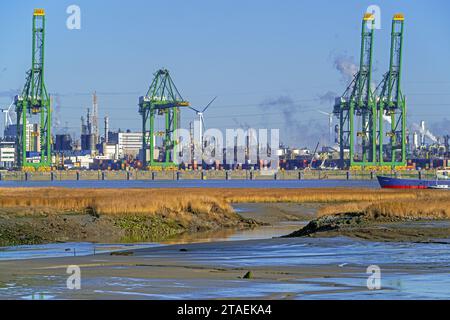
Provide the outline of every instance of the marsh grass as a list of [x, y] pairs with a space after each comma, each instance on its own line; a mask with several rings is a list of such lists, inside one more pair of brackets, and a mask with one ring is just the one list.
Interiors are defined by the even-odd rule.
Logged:
[[334, 215], [339, 215], [351, 213], [361, 213], [367, 218], [380, 219], [384, 218], [417, 220], [420, 219], [433, 219], [437, 220], [446, 219], [450, 219], [450, 195], [445, 193], [440, 193], [416, 192], [416, 198], [410, 199], [404, 199], [400, 198], [395, 200], [384, 200], [366, 201], [348, 202], [331, 205], [327, 205], [319, 209], [318, 213], [318, 217]]
[[224, 214], [233, 214], [232, 208], [225, 200], [199, 194], [191, 195], [183, 191], [177, 190], [161, 191], [157, 190], [111, 189], [75, 189], [53, 188], [19, 188], [15, 189], [0, 189], [0, 207], [3, 212], [13, 212], [18, 215], [55, 214], [64, 213], [85, 213], [94, 215], [129, 216], [152, 216], [156, 215], [169, 218], [183, 218], [183, 221], [188, 221], [197, 215], [209, 215], [212, 220], [217, 213]]
[[130, 215], [137, 216], [142, 215], [147, 216], [156, 215], [168, 218], [182, 218], [185, 222], [202, 215], [212, 220], [223, 218], [223, 215], [233, 215], [232, 203], [290, 203], [321, 203], [326, 204], [319, 211], [318, 216], [355, 212], [363, 212], [369, 215], [412, 217], [450, 218], [450, 192], [434, 190], [412, 190], [344, 189], [230, 189], [223, 188], [211, 189], [79, 189], [53, 188], [1, 188], [0, 193], [0, 209], [4, 212], [12, 212], [25, 215], [33, 214], [84, 213], [96, 215], [108, 215], [117, 216]]
[[375, 203], [370, 205], [363, 211], [365, 215], [375, 218], [384, 217], [391, 217], [407, 219], [435, 219], [439, 220], [444, 219], [450, 219], [450, 200], [427, 200], [426, 202], [418, 200], [414, 200], [412, 201], [405, 201], [389, 202]]

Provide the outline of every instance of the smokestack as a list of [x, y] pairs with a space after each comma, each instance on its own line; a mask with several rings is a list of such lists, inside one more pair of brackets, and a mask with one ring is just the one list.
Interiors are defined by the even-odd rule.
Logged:
[[417, 132], [414, 132], [413, 135], [413, 142], [414, 150], [417, 150], [419, 147], [419, 136]]
[[86, 134], [86, 127], [85, 120], [83, 116], [81, 116], [81, 134], [84, 135]]
[[93, 101], [92, 124], [92, 132], [91, 132], [94, 136], [94, 140], [96, 144], [98, 143], [99, 135], [98, 116], [98, 101], [97, 96], [95, 91], [93, 94]]
[[110, 142], [108, 140], [109, 124], [109, 120], [108, 116], [105, 116], [104, 121], [104, 136], [105, 134], [104, 139], [105, 143], [106, 143]]
[[92, 124], [90, 110], [88, 107], [87, 112], [87, 134], [92, 134]]
[[87, 110], [87, 126], [86, 124], [87, 130], [87, 145], [84, 147], [87, 147], [88, 150], [95, 150], [96, 148], [96, 143], [97, 145], [96, 138], [94, 133], [93, 120], [93, 116], [91, 113], [89, 107]]
[[425, 125], [425, 121], [421, 121], [420, 123], [421, 133], [420, 138], [422, 147], [424, 144], [425, 146], [425, 136], [426, 130]]

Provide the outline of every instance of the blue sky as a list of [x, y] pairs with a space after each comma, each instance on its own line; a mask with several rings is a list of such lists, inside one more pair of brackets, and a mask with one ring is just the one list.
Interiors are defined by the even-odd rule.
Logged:
[[[112, 128], [140, 130], [140, 119], [137, 109], [138, 97], [146, 92], [155, 71], [162, 67], [168, 68], [181, 94], [196, 107], [206, 105], [215, 95], [219, 97], [205, 115], [207, 127], [228, 128], [243, 126], [281, 128], [281, 140], [292, 145], [313, 145], [318, 139], [327, 137], [327, 118], [314, 110], [332, 111], [332, 103], [319, 98], [329, 92], [341, 94], [347, 85], [345, 78], [336, 68], [336, 59], [358, 62], [359, 54], [361, 17], [369, 5], [379, 5], [382, 13], [382, 28], [375, 33], [375, 82], [379, 81], [388, 67], [391, 17], [395, 12], [402, 12], [406, 15], [403, 90], [408, 99], [409, 123], [427, 120], [437, 136], [450, 129], [445, 118], [450, 119], [450, 21], [446, 16], [450, 8], [449, 1], [363, 1], [359, 0], [331, 1], [320, 0], [312, 1], [288, 0], [278, 1], [170, 0], [162, 1], [134, 0], [64, 0], [22, 1], [1, 1], [0, 27], [3, 31], [0, 43], [0, 106], [9, 105], [11, 91], [22, 88], [31, 58], [31, 16], [34, 7], [44, 7], [47, 13], [46, 82], [49, 92], [60, 95], [54, 114], [61, 131], [67, 124], [70, 132], [79, 132], [80, 118], [91, 103], [90, 92], [99, 91], [100, 116], [109, 115]], [[66, 7], [76, 3], [81, 9], [81, 30], [67, 30], [66, 25]], [[193, 112], [185, 110], [182, 116], [184, 126], [195, 117]]]

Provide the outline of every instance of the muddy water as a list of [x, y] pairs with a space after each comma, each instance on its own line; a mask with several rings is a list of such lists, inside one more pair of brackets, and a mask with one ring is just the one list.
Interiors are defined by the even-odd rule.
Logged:
[[256, 220], [263, 225], [249, 230], [223, 230], [181, 235], [163, 242], [163, 244], [197, 243], [203, 242], [235, 241], [265, 239], [269, 239], [286, 235], [301, 228], [307, 224], [316, 214], [317, 206], [302, 204], [290, 204], [286, 203], [272, 204], [237, 204], [233, 205], [234, 210], [244, 218]]
[[123, 250], [133, 250], [141, 248], [146, 248], [163, 245], [208, 242], [268, 239], [288, 234], [299, 229], [307, 223], [315, 213], [315, 208], [307, 205], [287, 204], [238, 204], [234, 206], [236, 212], [246, 218], [254, 219], [263, 223], [268, 224], [249, 230], [235, 230], [231, 229], [206, 232], [201, 232], [193, 234], [183, 234], [159, 243], [107, 244], [84, 242], [54, 243], [49, 244], [14, 246], [0, 248], [0, 260], [27, 259], [54, 257], [84, 256]]
[[67, 243], [54, 243], [38, 245], [28, 245], [4, 247], [0, 247], [0, 261], [11, 260], [17, 260], [62, 257], [72, 257], [92, 255], [107, 253], [124, 250], [132, 250], [157, 246], [160, 244], [152, 243], [122, 244], [103, 244], [87, 242], [69, 242]]
[[[346, 238], [306, 239], [291, 239], [272, 239], [190, 244], [181, 246], [161, 246], [135, 251], [134, 256], [125, 258], [121, 265], [112, 257], [103, 255], [96, 258], [68, 259], [54, 261], [39, 261], [24, 270], [15, 270], [14, 275], [3, 281], [0, 273], [0, 299], [202, 299], [217, 298], [322, 299], [450, 299], [450, 244], [380, 243], [361, 241]], [[64, 269], [51, 269], [52, 265], [64, 264], [92, 264], [83, 273], [81, 290], [67, 290], [65, 284], [67, 277]], [[377, 290], [368, 290], [367, 285], [367, 269], [368, 265], [377, 265], [381, 271], [381, 287]], [[248, 280], [240, 278], [248, 269], [254, 273], [254, 279]], [[9, 270], [0, 263], [0, 272]], [[186, 252], [181, 253], [179, 248], [184, 248]]]
[[[80, 243], [8, 248], [0, 249], [0, 254], [5, 260], [0, 262], [0, 299], [188, 299], [227, 298], [319, 299], [450, 299], [450, 241], [445, 239], [437, 243], [387, 243], [364, 241], [340, 237], [334, 238], [303, 238], [285, 239], [273, 238], [295, 231], [313, 217], [317, 208], [313, 206], [302, 206], [289, 204], [269, 205], [244, 204], [236, 206], [236, 210], [245, 217], [256, 219], [269, 225], [249, 230], [231, 230], [178, 237], [160, 244], [131, 244], [105, 245]], [[78, 264], [93, 264], [83, 274], [82, 289], [78, 291], [67, 290], [65, 286], [67, 276], [64, 269], [54, 270], [48, 267], [57, 264]], [[370, 264], [378, 266], [381, 271], [381, 289], [369, 290], [367, 286], [367, 268]], [[121, 258], [124, 264], [118, 265], [116, 258], [108, 255], [90, 256], [94, 249], [99, 253], [125, 249], [134, 251], [133, 256]], [[50, 259], [36, 260], [25, 260], [19, 265], [6, 259], [65, 256], [64, 261]], [[241, 276], [249, 270], [254, 271], [255, 279], [245, 281]], [[7, 276], [16, 265], [21, 270], [14, 270], [14, 276]], [[83, 258], [73, 257], [76, 248], [76, 255], [87, 255]], [[95, 267], [99, 263], [106, 265]]]
[[186, 180], [172, 181], [162, 180], [158, 181], [144, 180], [132, 180], [128, 181], [116, 180], [82, 180], [80, 181], [0, 181], [0, 187], [14, 188], [15, 187], [53, 187], [76, 188], [171, 188], [321, 188], [325, 187], [329, 188], [340, 187], [353, 188], [351, 187], [364, 188], [379, 188], [379, 183], [375, 180], [281, 180]]

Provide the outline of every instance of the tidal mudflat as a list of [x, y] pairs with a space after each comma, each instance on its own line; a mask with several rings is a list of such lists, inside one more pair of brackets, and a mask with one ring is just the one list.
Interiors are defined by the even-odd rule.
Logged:
[[[219, 201], [225, 209], [238, 216], [237, 221], [254, 221], [252, 226], [226, 227], [175, 234], [156, 242], [133, 244], [119, 243], [113, 244], [85, 243], [77, 255], [63, 249], [80, 243], [63, 243], [55, 246], [50, 254], [28, 256], [16, 247], [16, 254], [0, 262], [0, 298], [5, 299], [223, 299], [227, 298], [276, 299], [450, 299], [450, 242], [444, 231], [448, 228], [447, 212], [438, 205], [447, 201], [448, 193], [442, 192], [393, 193], [382, 191], [353, 193], [345, 190], [316, 190], [288, 191], [258, 190], [241, 193], [225, 190], [215, 192], [202, 200], [210, 204]], [[67, 267], [71, 265], [78, 265], [81, 271], [81, 290], [67, 290]], [[378, 266], [381, 272], [381, 285], [379, 290], [370, 290], [367, 285], [369, 266]], [[418, 202], [429, 201], [429, 208], [415, 206], [416, 210], [402, 209], [401, 204]], [[101, 216], [108, 207], [106, 198], [104, 208], [100, 201], [95, 213]], [[11, 247], [0, 249], [0, 255], [11, 254]], [[326, 229], [311, 229], [311, 222]], [[201, 199], [199, 190], [189, 195]], [[26, 248], [31, 252], [40, 250], [32, 245]], [[97, 246], [96, 255], [91, 251]]]

